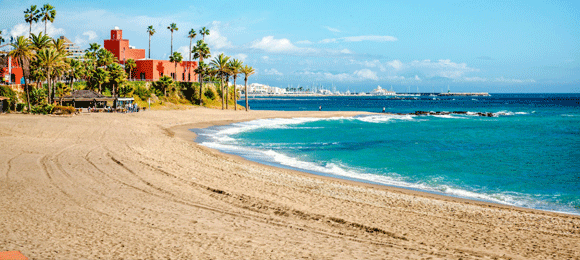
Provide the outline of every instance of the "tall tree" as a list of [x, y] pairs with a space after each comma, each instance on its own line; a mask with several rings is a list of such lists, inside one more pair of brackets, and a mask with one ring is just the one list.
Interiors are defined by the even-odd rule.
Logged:
[[180, 63], [183, 59], [182, 54], [178, 52], [174, 52], [170, 57], [169, 61], [174, 63], [175, 65], [174, 73], [174, 77], [173, 80], [176, 81], [177, 81], [177, 75], [176, 71], [177, 63]]
[[216, 57], [211, 61], [211, 65], [221, 74], [220, 77], [220, 84], [222, 96], [222, 111], [224, 108], [224, 94], [223, 77], [226, 73], [228, 71], [228, 67], [227, 65], [230, 57], [226, 56], [222, 53]]
[[117, 93], [119, 89], [126, 80], [126, 74], [123, 68], [117, 63], [113, 63], [107, 66], [107, 72], [108, 70], [110, 76], [110, 80], [109, 81], [113, 83], [112, 93], [113, 97], [116, 97], [116, 93]]
[[169, 53], [173, 54], [173, 33], [174, 31], [178, 31], [178, 29], [175, 23], [171, 23], [170, 26], [166, 27], [171, 31], [171, 52]]
[[200, 31], [201, 36], [202, 34], [202, 40], [206, 41], [205, 40], [205, 36], [210, 34], [210, 31], [205, 27], [203, 27]]
[[41, 9], [41, 17], [40, 15], [41, 20], [45, 22], [45, 34], [47, 34], [47, 24], [50, 20], [51, 23], [54, 22], [54, 21], [56, 14], [54, 7], [49, 4], [45, 4]]
[[98, 50], [96, 54], [97, 62], [97, 67], [100, 67], [107, 66], [115, 62], [116, 58], [115, 58], [114, 54], [109, 51], [105, 49], [102, 48]]
[[108, 83], [110, 79], [110, 74], [106, 69], [98, 67], [93, 73], [92, 78], [98, 85], [99, 93], [102, 93], [102, 84]]
[[245, 99], [246, 111], [250, 110], [249, 109], [248, 102], [248, 91], [247, 87], [248, 77], [256, 72], [255, 71], [255, 70], [247, 65], [245, 65], [241, 70], [240, 72], [245, 75], [245, 80], [244, 78], [245, 84]]
[[239, 61], [241, 60], [234, 59], [233, 60], [229, 62], [229, 67], [230, 73], [233, 77], [234, 83], [234, 93], [233, 91], [234, 99], [234, 109], [237, 110], [237, 100], [236, 81], [237, 77], [241, 72], [243, 62]]
[[173, 84], [173, 80], [170, 77], [166, 76], [162, 76], [156, 83], [157, 85], [163, 89], [164, 95], [166, 98], [167, 96], [167, 89]]
[[35, 51], [39, 51], [43, 49], [47, 48], [51, 46], [51, 38], [45, 34], [44, 34], [41, 32], [40, 31], [37, 35], [33, 34], [32, 35], [32, 42], [31, 42], [35, 50]]
[[29, 38], [31, 38], [31, 29], [33, 21], [35, 24], [40, 18], [40, 10], [37, 9], [37, 5], [31, 5], [31, 7], [25, 11], [24, 12], [25, 16], [25, 20], [28, 24], [29, 22]]
[[129, 71], [128, 74], [128, 78], [131, 79], [132, 79], [132, 70], [136, 67], [136, 63], [134, 59], [128, 59], [125, 64], [125, 69]]
[[70, 58], [72, 59], [67, 59], [67, 61], [69, 65], [69, 71], [68, 75], [70, 80], [70, 90], [74, 90], [74, 80], [80, 78], [83, 73], [83, 70], [82, 63], [79, 59], [75, 58]]
[[29, 75], [30, 60], [34, 57], [34, 51], [32, 47], [28, 38], [24, 38], [23, 36], [19, 36], [15, 43], [11, 44], [13, 50], [9, 52], [9, 56], [10, 56], [16, 59], [20, 65], [23, 71], [23, 75], [25, 79], [25, 86], [27, 98], [28, 108], [29, 113], [31, 110], [29, 85], [27, 79], [28, 79], [27, 75]]
[[150, 50], [151, 35], [152, 37], [155, 33], [155, 30], [151, 24], [150, 26], [148, 26], [147, 30], [149, 37], [149, 52], [148, 57], [150, 60], [150, 56], [151, 48]]
[[194, 59], [198, 59], [199, 60], [198, 64], [198, 68], [196, 70], [196, 74], [197, 72], [199, 78], [198, 79], [200, 83], [200, 93], [198, 103], [199, 101], [199, 105], [201, 105], [202, 99], [203, 77], [203, 76], [207, 70], [208, 67], [203, 61], [204, 58], [209, 58], [210, 54], [210, 50], [208, 46], [203, 40], [199, 40], [194, 48], [193, 47], [192, 53], [194, 53]]
[[0, 45], [4, 42], [5, 42], [4, 38], [2, 37], [2, 33], [3, 33], [1, 29], [0, 32]]
[[[192, 45], [192, 40], [197, 36], [197, 32], [193, 29], [191, 29], [188, 34], [188, 38], [190, 38], [189, 58], [189, 62], [191, 65], [191, 61]], [[188, 81], [190, 81], [190, 65], [187, 66], [188, 70]]]
[[48, 96], [48, 104], [52, 103], [52, 80], [53, 70], [61, 64], [58, 63], [62, 62], [63, 57], [61, 57], [56, 49], [52, 48], [45, 48], [37, 51], [36, 59], [38, 60], [38, 65], [42, 68], [45, 73], [48, 84], [49, 95]]

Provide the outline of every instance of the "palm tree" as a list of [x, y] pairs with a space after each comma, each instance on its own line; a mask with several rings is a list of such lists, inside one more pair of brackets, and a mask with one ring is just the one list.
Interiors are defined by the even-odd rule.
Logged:
[[[191, 63], [192, 44], [192, 41], [197, 35], [196, 31], [193, 29], [192, 29], [189, 31], [188, 38], [190, 38], [189, 58], [189, 62]], [[190, 73], [190, 65], [188, 65], [188, 76]], [[188, 81], [190, 81], [190, 77], [188, 77]]]
[[198, 105], [201, 105], [202, 103], [202, 99], [203, 81], [203, 77], [207, 72], [208, 69], [208, 65], [207, 64], [203, 62], [199, 62], [197, 68], [193, 71], [196, 72], [198, 75], [199, 79], [199, 83], [200, 87], [199, 96]]
[[169, 53], [173, 53], [173, 46], [172, 48], [173, 42], [173, 33], [174, 31], [178, 31], [178, 29], [175, 23], [171, 23], [170, 26], [166, 27], [171, 31], [171, 52]]
[[41, 17], [40, 15], [41, 20], [45, 22], [45, 34], [47, 34], [47, 22], [50, 21], [51, 23], [54, 22], [55, 16], [56, 16], [56, 12], [54, 9], [54, 7], [48, 4], [45, 4], [41, 9]]
[[155, 34], [155, 30], [151, 24], [147, 29], [147, 31], [149, 35], [149, 57], [148, 57], [150, 60], [150, 46], [151, 36]]
[[38, 10], [36, 5], [31, 5], [31, 7], [25, 11], [24, 10], [25, 17], [25, 21], [30, 24], [29, 33], [29, 37], [31, 37], [31, 27], [33, 22], [37, 23], [40, 18], [40, 10]]
[[128, 59], [125, 64], [125, 68], [129, 70], [128, 78], [132, 79], [132, 70], [136, 67], [136, 63], [134, 59]]
[[115, 85], [117, 90], [121, 87], [121, 86], [126, 80], [126, 74], [122, 67], [117, 63], [113, 63], [107, 66], [107, 67], [110, 77], [110, 82], [114, 83], [113, 87], [112, 92], [114, 98], [116, 93], [115, 89]]
[[98, 49], [100, 50], [96, 53], [97, 61], [97, 67], [100, 67], [107, 66], [115, 62], [115, 58], [114, 54], [109, 51], [105, 49]]
[[52, 103], [52, 83], [51, 79], [52, 71], [55, 67], [58, 67], [60, 62], [62, 62], [62, 58], [57, 51], [53, 48], [45, 48], [38, 51], [36, 57], [39, 66], [44, 70], [48, 84], [49, 93], [48, 97], [48, 104]]
[[110, 79], [110, 75], [108, 71], [103, 68], [97, 68], [93, 73], [92, 79], [98, 84], [99, 89], [99, 93], [102, 93], [102, 84], [108, 83]]
[[37, 35], [33, 34], [31, 35], [32, 37], [32, 44], [35, 50], [35, 51], [39, 51], [43, 49], [47, 48], [51, 46], [51, 38], [45, 34], [44, 34], [41, 32], [40, 31]]
[[[0, 32], [0, 45], [4, 42], [5, 42], [4, 38], [2, 37], [2, 33], [3, 33], [1, 29]], [[0, 47], [2, 47], [1, 45]]]
[[201, 105], [202, 99], [201, 92], [202, 94], [203, 75], [207, 69], [207, 66], [203, 61], [204, 58], [209, 58], [210, 54], [210, 50], [208, 46], [203, 40], [199, 40], [192, 50], [192, 53], [194, 53], [194, 59], [199, 59], [198, 65], [198, 69], [196, 69], [196, 73], [198, 73], [199, 77], [198, 79], [200, 83], [200, 92], [199, 105]]
[[162, 76], [157, 82], [161, 88], [163, 88], [165, 98], [167, 95], [167, 88], [168, 88], [173, 84], [173, 80], [170, 77], [166, 76]]
[[70, 78], [70, 89], [74, 91], [74, 86], [73, 86], [75, 79], [77, 79], [81, 77], [83, 71], [82, 67], [82, 63], [79, 59], [73, 58], [71, 59], [67, 59], [68, 64], [70, 69], [68, 74]]
[[236, 59], [232, 59], [234, 60], [230, 61], [229, 66], [230, 72], [233, 77], [234, 81], [234, 91], [233, 96], [234, 94], [234, 107], [236, 111], [237, 109], [236, 81], [237, 77], [241, 72], [243, 62], [240, 61]]
[[220, 86], [222, 94], [222, 111], [224, 108], [224, 94], [223, 79], [223, 75], [225, 75], [228, 70], [227, 64], [230, 57], [226, 56], [222, 53], [212, 61], [211, 60], [211, 65], [221, 74], [220, 79]]
[[34, 57], [34, 52], [31, 46], [29, 38], [24, 38], [23, 36], [19, 36], [16, 41], [17, 42], [10, 45], [15, 49], [9, 52], [9, 56], [10, 56], [17, 60], [23, 70], [23, 75], [25, 79], [26, 93], [27, 95], [28, 111], [31, 111], [29, 88], [26, 75], [29, 74], [29, 61]]
[[170, 57], [169, 61], [174, 63], [175, 64], [174, 81], [177, 81], [177, 76], [176, 71], [177, 63], [179, 63], [181, 62], [183, 58], [180, 52], [174, 52]]
[[205, 36], [210, 34], [210, 31], [205, 27], [203, 27], [200, 31], [201, 36], [202, 34], [202, 39], [205, 40]]
[[240, 70], [241, 73], [245, 75], [245, 97], [246, 111], [250, 110], [249, 109], [248, 104], [248, 96], [247, 85], [248, 77], [256, 72], [255, 71], [253, 68], [246, 65]]

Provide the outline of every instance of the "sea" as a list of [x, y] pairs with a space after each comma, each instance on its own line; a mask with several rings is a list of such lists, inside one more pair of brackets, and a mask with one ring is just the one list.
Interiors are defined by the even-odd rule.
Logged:
[[[286, 97], [253, 97], [248, 101], [252, 110], [315, 111], [368, 111], [376, 114], [347, 117], [317, 118], [264, 119], [194, 130], [198, 135], [196, 141], [202, 145], [265, 164], [327, 176], [363, 182], [404, 188], [449, 196], [563, 213], [580, 215], [580, 94], [492, 94], [488, 97], [429, 96], [395, 98], [387, 96]], [[422, 115], [414, 115], [415, 111], [449, 112], [462, 111], [461, 113]], [[478, 113], [491, 113], [481, 117]]]

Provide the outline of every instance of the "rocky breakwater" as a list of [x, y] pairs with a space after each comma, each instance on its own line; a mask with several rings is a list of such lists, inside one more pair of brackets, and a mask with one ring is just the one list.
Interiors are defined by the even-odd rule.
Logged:
[[413, 113], [390, 113], [388, 114], [399, 115], [406, 115], [427, 116], [433, 116], [454, 115], [470, 115], [474, 116], [491, 117], [496, 117], [500, 114], [496, 113], [486, 112], [479, 112], [457, 111], [451, 111], [453, 112], [445, 111], [416, 111]]

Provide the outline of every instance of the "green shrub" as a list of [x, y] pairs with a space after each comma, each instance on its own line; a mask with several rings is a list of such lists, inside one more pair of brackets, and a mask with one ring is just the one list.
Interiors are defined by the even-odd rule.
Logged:
[[26, 106], [26, 104], [22, 103], [17, 103], [16, 106], [16, 111], [18, 112], [22, 112]]
[[77, 111], [76, 110], [74, 107], [70, 106], [55, 106], [52, 111], [53, 114], [73, 114]]
[[46, 102], [47, 95], [46, 93], [46, 89], [42, 88], [32, 88], [30, 92], [30, 96], [31, 106], [34, 106], [39, 105]]
[[138, 96], [141, 100], [147, 100], [150, 96], [151, 98], [151, 91], [146, 88], [146, 87], [141, 85], [137, 85], [133, 93], [133, 94]]
[[53, 110], [54, 106], [53, 106], [49, 104], [41, 104], [31, 108], [33, 114], [51, 114]]
[[216, 96], [214, 92], [211, 88], [207, 88], [205, 92], [204, 93], [204, 94], [207, 99], [214, 100]]
[[4, 109], [5, 111], [10, 110], [14, 110], [17, 100], [17, 96], [16, 94], [10, 87], [6, 86], [0, 86], [0, 96], [6, 97], [9, 98], [8, 101], [8, 107], [5, 107]]

